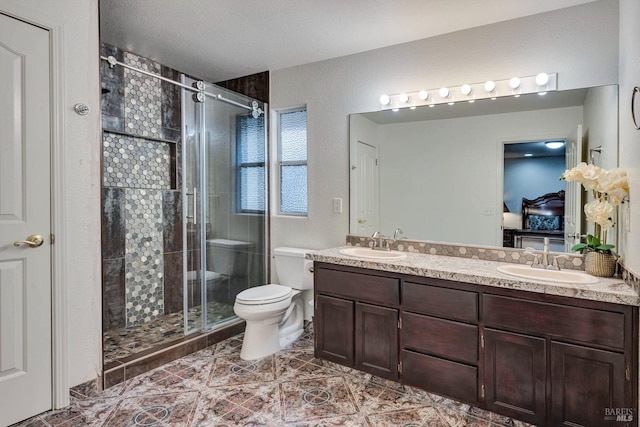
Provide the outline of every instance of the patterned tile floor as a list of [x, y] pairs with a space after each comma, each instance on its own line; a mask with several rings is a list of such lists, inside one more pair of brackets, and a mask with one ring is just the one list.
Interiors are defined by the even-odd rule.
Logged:
[[[144, 324], [103, 332], [103, 354], [104, 364], [127, 357], [165, 343], [184, 337], [184, 319], [182, 311], [162, 316]], [[227, 320], [235, 315], [233, 311], [233, 305], [213, 301], [208, 303], [207, 321], [213, 324]], [[189, 309], [188, 320], [190, 328], [196, 328], [201, 321], [202, 310], [199, 306]]]
[[252, 362], [242, 361], [239, 357], [242, 335], [233, 337], [207, 349], [180, 359], [91, 396], [73, 395], [71, 406], [61, 410], [45, 413], [17, 425], [21, 427], [76, 426], [286, 426], [397, 426], [470, 427], [525, 426], [525, 424], [440, 397], [313, 358], [312, 332], [309, 328], [302, 338], [288, 348], [274, 355]]

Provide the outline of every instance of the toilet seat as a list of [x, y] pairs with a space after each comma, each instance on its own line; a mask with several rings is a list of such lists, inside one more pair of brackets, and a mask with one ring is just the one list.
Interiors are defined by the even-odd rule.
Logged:
[[267, 285], [259, 286], [247, 289], [239, 293], [236, 297], [236, 303], [246, 305], [259, 305], [276, 303], [288, 299], [292, 297], [292, 289], [288, 287], [274, 284], [269, 284]]

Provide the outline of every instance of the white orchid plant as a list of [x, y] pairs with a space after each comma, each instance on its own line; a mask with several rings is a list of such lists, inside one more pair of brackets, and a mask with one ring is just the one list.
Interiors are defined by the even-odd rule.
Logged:
[[584, 210], [587, 221], [594, 223], [594, 234], [587, 235], [587, 243], [580, 243], [573, 246], [572, 251], [591, 251], [617, 254], [612, 250], [615, 246], [606, 243], [608, 229], [614, 226], [614, 214], [616, 207], [625, 201], [629, 195], [629, 181], [626, 171], [619, 168], [607, 170], [591, 164], [587, 164], [583, 162], [571, 169], [564, 172], [560, 179], [582, 183], [585, 189], [592, 192], [594, 199], [584, 205]]

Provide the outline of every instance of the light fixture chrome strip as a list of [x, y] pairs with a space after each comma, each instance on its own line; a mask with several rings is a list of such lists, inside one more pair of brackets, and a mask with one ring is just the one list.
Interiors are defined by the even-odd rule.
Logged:
[[515, 77], [510, 79], [490, 81], [484, 83], [466, 84], [459, 86], [448, 87], [389, 95], [381, 95], [380, 100], [380, 110], [397, 110], [407, 108], [413, 109], [419, 106], [433, 106], [441, 104], [447, 104], [451, 105], [461, 102], [474, 102], [481, 99], [495, 99], [501, 97], [518, 97], [525, 94], [537, 93], [543, 95], [550, 91], [557, 91], [557, 73], [541, 73], [535, 76]]
[[251, 111], [258, 112], [258, 115], [263, 112], [258, 106], [257, 102], [253, 101], [251, 106], [226, 98], [220, 94], [215, 94], [204, 91], [204, 82], [198, 82], [197, 87], [192, 87], [165, 77], [130, 65], [119, 61], [114, 56], [100, 56], [101, 59], [107, 61], [112, 69], [116, 65], [144, 74], [175, 85], [196, 93], [211, 97], [225, 103], [232, 105]]

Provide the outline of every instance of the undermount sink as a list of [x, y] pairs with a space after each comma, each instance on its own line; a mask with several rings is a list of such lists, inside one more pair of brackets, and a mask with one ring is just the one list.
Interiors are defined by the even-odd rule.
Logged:
[[396, 251], [390, 251], [374, 250], [370, 248], [356, 247], [351, 247], [347, 248], [339, 249], [339, 253], [349, 256], [364, 258], [384, 260], [394, 260], [406, 258], [407, 254], [402, 252]]
[[559, 283], [570, 284], [592, 284], [600, 282], [597, 278], [583, 272], [571, 270], [547, 270], [524, 265], [504, 265], [497, 267], [498, 271], [512, 276]]

